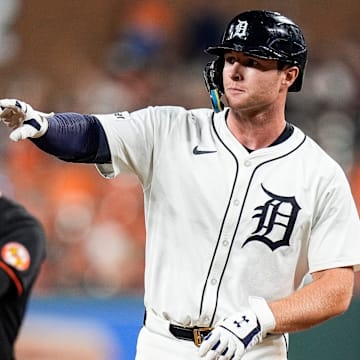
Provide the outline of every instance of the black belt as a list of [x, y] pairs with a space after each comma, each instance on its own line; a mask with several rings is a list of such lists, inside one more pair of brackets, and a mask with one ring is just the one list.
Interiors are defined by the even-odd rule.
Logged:
[[[213, 328], [207, 327], [183, 327], [178, 325], [170, 324], [169, 327], [169, 332], [174, 336], [179, 339], [183, 340], [192, 341], [194, 342], [196, 346], [200, 346], [200, 345], [205, 337], [213, 330]], [[145, 309], [144, 316], [144, 320], [143, 322], [145, 326], [146, 324], [146, 311]]]
[[192, 341], [194, 342], [196, 346], [201, 346], [200, 345], [205, 337], [212, 331], [212, 328], [208, 327], [184, 327], [172, 324], [169, 325], [169, 330], [171, 334], [175, 336], [176, 338], [184, 340]]

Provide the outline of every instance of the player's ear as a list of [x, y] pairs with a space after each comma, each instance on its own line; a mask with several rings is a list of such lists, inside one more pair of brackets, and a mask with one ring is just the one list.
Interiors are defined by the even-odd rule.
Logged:
[[296, 66], [290, 66], [292, 67], [287, 67], [283, 69], [284, 73], [284, 76], [282, 81], [282, 85], [286, 86], [288, 88], [294, 83], [299, 74], [299, 68]]

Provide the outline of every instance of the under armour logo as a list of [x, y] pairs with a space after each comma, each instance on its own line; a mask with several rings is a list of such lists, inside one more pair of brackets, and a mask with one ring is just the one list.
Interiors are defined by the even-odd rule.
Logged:
[[238, 23], [236, 24], [231, 24], [229, 28], [228, 33], [226, 40], [229, 40], [234, 38], [235, 37], [246, 40], [247, 36], [248, 23], [249, 22], [245, 21], [238, 20]]
[[[258, 219], [258, 223], [257, 227], [250, 237], [244, 242], [243, 247], [248, 243], [252, 241], [259, 241], [264, 243], [273, 251], [282, 246], [290, 246], [290, 238], [294, 228], [298, 213], [301, 208], [294, 197], [287, 197], [274, 194], [269, 191], [261, 184], [261, 186], [264, 191], [270, 198], [265, 204], [257, 207], [253, 210], [259, 211], [251, 218]], [[280, 238], [272, 239], [276, 230], [276, 236], [279, 237], [279, 233], [281, 234]]]
[[232, 322], [237, 326], [235, 327], [241, 327], [244, 322], [247, 324], [250, 320], [246, 318], [245, 314], [243, 317], [242, 315], [242, 320], [240, 321], [236, 321]]

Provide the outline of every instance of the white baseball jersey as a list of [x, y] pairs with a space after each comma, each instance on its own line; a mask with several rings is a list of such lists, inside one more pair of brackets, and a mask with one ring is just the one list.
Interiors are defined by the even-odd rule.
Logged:
[[296, 127], [292, 135], [280, 144], [249, 153], [235, 138], [227, 127], [225, 117], [227, 110], [216, 114], [210, 109], [186, 110], [180, 107], [150, 107], [130, 113], [125, 112], [106, 115], [97, 115], [106, 133], [112, 156], [112, 165], [96, 165], [104, 177], [113, 177], [124, 171], [131, 171], [139, 177], [144, 191], [146, 228], [147, 232], [145, 283], [145, 305], [148, 311], [162, 319], [185, 326], [214, 326], [225, 317], [248, 305], [248, 295], [262, 296], [269, 301], [287, 296], [300, 287], [306, 274], [324, 269], [354, 265], [356, 270], [360, 269], [360, 232], [358, 215], [345, 174], [337, 163], [332, 159], [311, 139]]

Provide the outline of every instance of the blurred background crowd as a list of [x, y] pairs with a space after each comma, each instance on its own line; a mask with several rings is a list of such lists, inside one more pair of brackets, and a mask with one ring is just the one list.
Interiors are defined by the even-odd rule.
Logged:
[[[203, 65], [211, 59], [202, 51], [207, 45], [218, 42], [227, 23], [236, 13], [252, 8], [278, 10], [299, 23], [303, 29], [309, 46], [309, 62], [302, 92], [290, 95], [286, 118], [300, 127], [323, 146], [341, 164], [348, 177], [360, 211], [360, 33], [358, 23], [360, 12], [360, 2], [351, 0], [223, 1], [194, 0], [69, 0], [57, 1], [35, 0], [0, 0], [0, 98], [19, 98], [31, 104], [36, 109], [49, 112], [107, 113], [124, 110], [133, 110], [150, 105], [179, 105], [187, 107], [210, 107], [210, 102], [202, 78]], [[48, 256], [34, 291], [35, 295], [72, 294], [106, 297], [122, 294], [141, 294], [143, 290], [144, 250], [145, 237], [142, 190], [136, 178], [128, 174], [111, 181], [102, 178], [93, 166], [64, 163], [41, 152], [28, 141], [17, 144], [9, 142], [7, 129], [2, 127], [0, 133], [0, 190], [22, 203], [43, 222], [48, 236]], [[360, 295], [360, 281], [358, 276], [355, 294]]]

